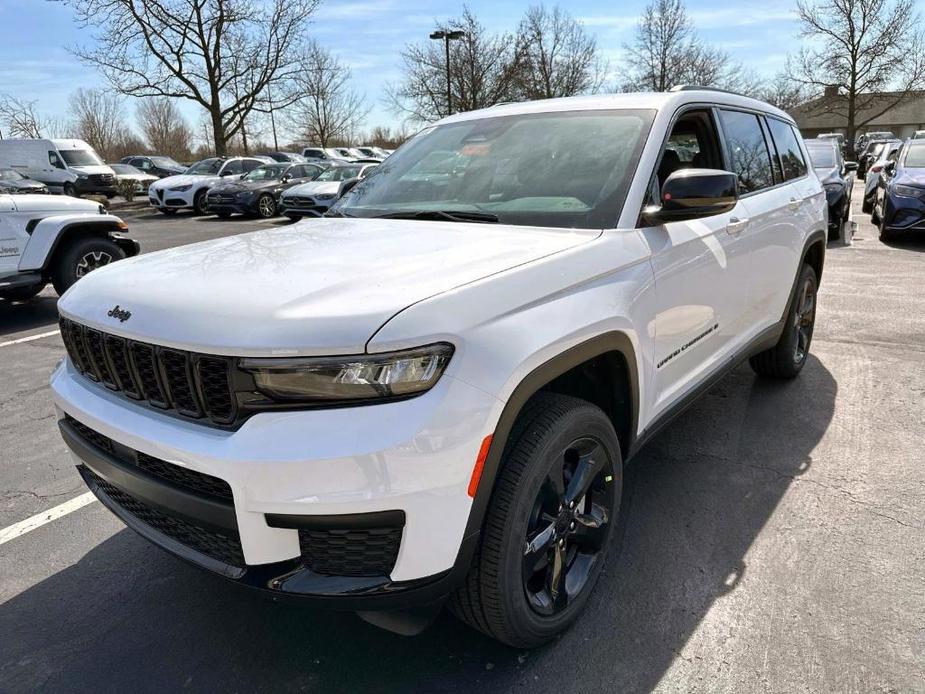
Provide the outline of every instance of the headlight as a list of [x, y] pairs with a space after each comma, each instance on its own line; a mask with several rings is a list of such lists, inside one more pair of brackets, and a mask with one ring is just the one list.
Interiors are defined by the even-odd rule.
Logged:
[[432, 388], [440, 378], [453, 353], [453, 346], [444, 342], [410, 350], [372, 355], [313, 358], [250, 358], [241, 360], [239, 368], [253, 374], [257, 388], [266, 395], [277, 400], [311, 402], [351, 401], [396, 398], [419, 394]]
[[336, 198], [336, 194], [320, 194], [315, 196], [314, 197], [318, 200], [328, 200]]
[[902, 197], [916, 198], [920, 197], [925, 193], [925, 189], [902, 185], [895, 185], [891, 191], [896, 195]]
[[192, 188], [192, 184], [186, 184], [188, 185], [183, 185], [169, 188], [170, 191], [177, 192], [183, 192], [188, 191]]

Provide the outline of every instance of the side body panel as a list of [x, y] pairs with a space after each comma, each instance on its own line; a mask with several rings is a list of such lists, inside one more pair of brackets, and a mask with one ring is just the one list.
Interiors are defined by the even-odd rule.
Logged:
[[67, 233], [67, 229], [77, 227], [85, 228], [93, 227], [108, 231], [114, 231], [122, 221], [119, 217], [112, 215], [104, 215], [89, 213], [58, 215], [43, 218], [34, 228], [19, 262], [19, 271], [39, 270], [43, 268], [58, 239], [62, 232]]

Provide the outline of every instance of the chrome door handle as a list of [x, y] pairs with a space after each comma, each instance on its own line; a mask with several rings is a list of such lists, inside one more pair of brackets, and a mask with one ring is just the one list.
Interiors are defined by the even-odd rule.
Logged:
[[734, 235], [738, 234], [747, 227], [750, 220], [747, 218], [742, 219], [735, 217], [731, 217], [726, 227], [727, 233]]
[[803, 201], [795, 198], [791, 198], [788, 204], [789, 210], [798, 210]]

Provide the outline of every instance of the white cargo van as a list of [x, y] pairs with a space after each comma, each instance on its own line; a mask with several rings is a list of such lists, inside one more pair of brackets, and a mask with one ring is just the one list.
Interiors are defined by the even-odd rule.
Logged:
[[0, 168], [11, 168], [33, 179], [46, 184], [52, 192], [61, 192], [68, 195], [77, 196], [83, 193], [97, 193], [111, 197], [116, 194], [115, 175], [88, 143], [78, 139], [0, 139]]

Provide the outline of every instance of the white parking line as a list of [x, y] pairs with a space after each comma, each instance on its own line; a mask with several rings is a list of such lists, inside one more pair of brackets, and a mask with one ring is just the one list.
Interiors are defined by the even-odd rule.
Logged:
[[64, 503], [0, 530], [0, 545], [25, 534], [61, 517], [79, 509], [97, 500], [94, 494], [89, 491]]
[[43, 333], [0, 343], [0, 348], [44, 338], [59, 334], [60, 330], [56, 330]]

